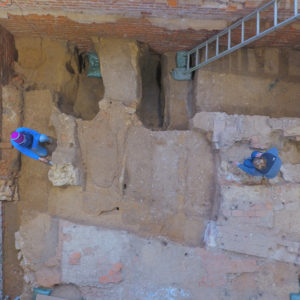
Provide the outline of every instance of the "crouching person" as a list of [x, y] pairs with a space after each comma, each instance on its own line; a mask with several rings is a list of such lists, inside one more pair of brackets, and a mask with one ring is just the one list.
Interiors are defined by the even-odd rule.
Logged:
[[250, 158], [245, 159], [243, 163], [235, 162], [236, 165], [245, 172], [253, 176], [260, 176], [265, 177], [270, 179], [276, 177], [280, 170], [281, 164], [281, 160], [278, 155], [278, 151], [275, 147], [265, 152], [253, 151]]
[[52, 165], [52, 162], [46, 158], [48, 152], [46, 148], [40, 144], [47, 143], [52, 143], [52, 139], [44, 134], [41, 134], [35, 130], [23, 127], [20, 127], [11, 133], [11, 142], [14, 147], [23, 154], [40, 161], [46, 164]]

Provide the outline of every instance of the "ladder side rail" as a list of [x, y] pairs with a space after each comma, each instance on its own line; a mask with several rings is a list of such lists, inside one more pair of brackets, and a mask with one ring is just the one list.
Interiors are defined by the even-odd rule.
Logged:
[[241, 30], [241, 43], [243, 43], [245, 38], [245, 23], [243, 20]]
[[273, 5], [276, 0], [273, 0], [260, 7], [255, 10], [257, 11], [262, 11], [269, 7]]
[[261, 12], [257, 11], [256, 16], [256, 35], [257, 37], [260, 33], [260, 13]]
[[297, 16], [298, 14], [298, 0], [294, 0], [294, 15]]

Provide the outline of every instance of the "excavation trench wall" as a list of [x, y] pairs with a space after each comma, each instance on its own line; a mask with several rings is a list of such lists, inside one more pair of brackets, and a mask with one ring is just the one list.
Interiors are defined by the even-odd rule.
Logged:
[[[175, 65], [175, 53], [167, 53], [160, 57], [161, 76], [151, 76], [164, 95], [163, 122], [152, 126], [147, 114], [139, 115], [139, 109], [144, 100], [142, 71], [148, 66], [140, 59], [145, 55], [140, 44], [133, 40], [94, 39], [94, 47], [99, 55], [103, 79], [85, 86], [85, 76], [77, 71], [76, 54], [69, 44], [47, 40], [15, 39], [20, 60], [14, 66], [21, 84], [12, 89], [10, 84], [6, 88], [10, 93], [18, 92], [23, 100], [23, 126], [35, 129], [56, 138], [56, 147], [52, 155], [54, 166], [49, 172], [49, 167], [22, 155], [18, 183], [20, 199], [7, 208], [8, 216], [14, 212], [20, 220], [16, 241], [20, 263], [24, 271], [24, 285], [17, 288], [7, 281], [6, 294], [23, 293], [24, 299], [30, 299], [33, 285], [49, 287], [74, 284], [86, 299], [110, 299], [120, 295], [125, 299], [156, 299], [173, 296], [177, 299], [195, 299], [200, 295], [205, 299], [239, 299], [259, 296], [283, 298], [293, 289], [297, 290], [297, 227], [285, 217], [293, 208], [293, 221], [298, 221], [297, 196], [299, 192], [298, 178], [295, 172], [299, 165], [297, 136], [299, 119], [283, 118], [296, 115], [297, 106], [294, 101], [288, 102], [280, 116], [276, 104], [269, 106], [270, 114], [279, 118], [253, 116], [259, 108], [258, 100], [251, 108], [241, 100], [237, 90], [240, 82], [232, 81], [232, 93], [222, 79], [232, 76], [229, 71], [207, 70], [198, 72], [192, 82], [176, 82], [169, 73]], [[255, 149], [264, 150], [271, 146], [277, 146], [284, 163], [283, 171], [277, 179], [268, 183], [245, 175], [228, 164], [228, 160], [241, 159]], [[212, 215], [216, 184], [220, 190], [216, 229], [221, 233], [214, 249], [205, 250], [203, 242], [205, 228]], [[227, 93], [226, 101], [231, 98], [233, 107], [239, 102], [242, 112], [250, 116], [237, 116], [197, 111], [206, 109], [216, 111], [220, 100], [215, 93], [222, 89]], [[266, 80], [259, 80], [246, 71], [242, 80], [260, 87], [253, 89], [252, 97], [260, 91], [261, 98], [270, 94]], [[247, 232], [255, 237], [250, 247], [240, 240], [241, 248], [226, 234], [238, 226], [240, 219], [245, 228], [236, 234], [239, 239]], [[81, 86], [81, 99], [87, 108], [76, 115], [77, 83]], [[214, 88], [207, 90], [204, 98], [203, 81], [208, 79], [214, 75]], [[89, 104], [84, 98], [91, 99], [90, 88], [99, 96], [96, 114], [95, 103]], [[35, 54], [36, 61], [27, 58], [28, 50]], [[291, 80], [287, 83], [297, 92], [297, 84]], [[261, 244], [261, 229], [267, 241], [265, 246]], [[280, 206], [280, 200], [290, 204], [289, 209]], [[5, 269], [11, 277], [13, 273], [6, 263]], [[283, 94], [278, 94], [277, 103], [284, 100]], [[5, 259], [11, 258], [15, 253], [8, 254]], [[88, 110], [89, 118], [82, 117]], [[232, 196], [236, 191], [241, 197]], [[261, 202], [260, 194], [266, 195]], [[8, 224], [14, 221], [7, 217]], [[219, 152], [215, 152], [217, 142]]]

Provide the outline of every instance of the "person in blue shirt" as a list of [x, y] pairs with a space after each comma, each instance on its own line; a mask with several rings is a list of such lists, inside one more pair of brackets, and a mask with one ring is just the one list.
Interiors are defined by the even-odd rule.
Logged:
[[265, 177], [270, 179], [275, 177], [278, 175], [282, 163], [279, 157], [278, 151], [275, 147], [265, 152], [253, 151], [250, 157], [244, 160], [242, 164], [238, 162], [234, 162], [238, 167], [248, 174], [255, 176], [260, 176]]
[[46, 158], [48, 152], [46, 148], [41, 145], [41, 143], [52, 143], [52, 139], [44, 134], [41, 134], [35, 130], [23, 127], [20, 127], [11, 133], [11, 142], [14, 147], [23, 154], [47, 164], [52, 165], [52, 162]]

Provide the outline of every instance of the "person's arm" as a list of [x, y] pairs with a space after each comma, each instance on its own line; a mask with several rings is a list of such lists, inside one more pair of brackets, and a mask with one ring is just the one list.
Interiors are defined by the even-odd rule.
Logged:
[[23, 154], [28, 156], [34, 159], [39, 160], [40, 158], [40, 157], [29, 149], [22, 146], [13, 141], [12, 140], [12, 145], [19, 151]]
[[39, 139], [41, 135], [40, 133], [34, 130], [29, 128], [22, 127], [17, 130], [24, 133], [26, 133], [30, 134], [33, 138], [32, 144], [31, 148], [34, 149], [36, 149], [38, 145], [39, 141]]
[[279, 154], [277, 148], [274, 147], [272, 148], [265, 152], [265, 153], [269, 153], [277, 157], [279, 156]]
[[248, 174], [254, 176], [262, 176], [262, 175], [258, 170], [253, 167], [249, 167], [239, 163], [237, 166], [242, 170]]
[[23, 154], [28, 156], [36, 160], [38, 160], [48, 165], [53, 165], [52, 161], [44, 157], [40, 157], [29, 149], [21, 146], [18, 144], [12, 141], [13, 146], [19, 151]]

